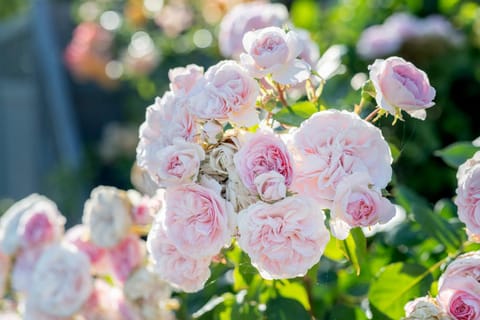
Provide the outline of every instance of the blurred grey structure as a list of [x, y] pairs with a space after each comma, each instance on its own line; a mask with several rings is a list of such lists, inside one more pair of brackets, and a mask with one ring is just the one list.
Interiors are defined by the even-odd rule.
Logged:
[[51, 0], [33, 0], [30, 9], [18, 16], [0, 22], [0, 192], [0, 198], [8, 197], [18, 199], [34, 192], [43, 192], [47, 177], [55, 168], [62, 167], [74, 171], [79, 169], [82, 159], [82, 147], [66, 75], [62, 63], [62, 50], [56, 37], [56, 21], [51, 14], [55, 11]]

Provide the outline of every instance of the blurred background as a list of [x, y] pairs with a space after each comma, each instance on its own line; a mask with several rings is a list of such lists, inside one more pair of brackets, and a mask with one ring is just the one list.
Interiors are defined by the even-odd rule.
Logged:
[[[84, 202], [95, 185], [111, 185], [124, 189], [132, 188], [130, 176], [135, 157], [138, 127], [144, 120], [146, 107], [168, 89], [168, 69], [193, 63], [207, 67], [223, 59], [218, 45], [219, 25], [223, 16], [242, 0], [0, 0], [0, 212], [4, 211], [11, 203], [33, 192], [44, 194], [54, 200], [72, 225], [79, 220]], [[407, 185], [432, 201], [454, 195], [456, 169], [448, 167], [434, 152], [454, 142], [473, 140], [480, 135], [477, 107], [480, 96], [480, 5], [475, 1], [445, 0], [361, 0], [325, 1], [298, 0], [282, 2], [288, 7], [293, 25], [310, 31], [322, 54], [330, 45], [343, 44], [347, 50], [341, 61], [346, 67], [344, 73], [328, 81], [322, 96], [324, 104], [350, 110], [360, 99], [360, 87], [368, 75], [368, 67], [375, 59], [392, 55], [402, 56], [427, 72], [437, 92], [436, 107], [429, 109], [426, 121], [410, 120], [391, 127], [387, 118], [382, 130], [399, 155], [395, 165], [396, 180]]]

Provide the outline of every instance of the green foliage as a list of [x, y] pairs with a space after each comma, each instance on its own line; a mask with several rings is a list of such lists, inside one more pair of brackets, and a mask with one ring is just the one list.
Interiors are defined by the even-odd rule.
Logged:
[[357, 275], [359, 275], [361, 271], [362, 266], [366, 264], [367, 255], [366, 244], [366, 240], [361, 228], [356, 228], [352, 229], [349, 235], [346, 239], [341, 241], [337, 239], [337, 247], [352, 264], [355, 269]]
[[273, 118], [281, 123], [292, 126], [298, 127], [303, 121], [307, 119], [313, 114], [319, 111], [319, 109], [314, 103], [307, 101], [302, 101], [297, 103], [296, 103], [291, 106], [287, 106], [282, 109], [273, 116]]
[[435, 154], [440, 157], [449, 165], [456, 168], [473, 156], [475, 152], [480, 151], [480, 148], [475, 146], [470, 142], [459, 142], [452, 144], [443, 149], [436, 151]]
[[409, 301], [426, 294], [430, 287], [433, 280], [431, 272], [426, 268], [420, 265], [399, 262], [385, 267], [372, 282], [370, 288], [368, 296], [374, 319], [400, 319], [404, 315], [404, 305]]

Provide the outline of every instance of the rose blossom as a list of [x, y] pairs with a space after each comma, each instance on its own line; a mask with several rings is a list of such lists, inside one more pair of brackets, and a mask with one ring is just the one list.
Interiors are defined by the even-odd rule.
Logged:
[[194, 64], [190, 64], [185, 67], [180, 67], [174, 68], [169, 70], [168, 75], [170, 82], [170, 88], [174, 93], [180, 92], [184, 94], [188, 94], [198, 80], [202, 78], [204, 71], [203, 67]]
[[202, 119], [227, 119], [237, 124], [249, 127], [259, 123], [258, 115], [255, 108], [256, 104], [256, 100], [259, 94], [259, 87], [257, 83], [248, 73], [244, 68], [234, 61], [222, 61], [211, 67], [206, 72], [203, 80], [197, 82], [197, 83], [190, 93], [189, 109], [192, 114]]
[[[480, 251], [475, 251], [474, 252], [470, 252], [461, 255], [451, 262], [443, 273], [439, 280], [438, 288], [442, 288], [444, 282], [450, 278], [457, 277], [461, 277], [467, 279], [472, 282], [476, 282], [480, 281]], [[480, 283], [479, 286], [480, 289]]]
[[286, 196], [286, 192], [285, 177], [279, 173], [275, 171], [268, 171], [270, 172], [263, 173], [255, 177], [254, 182], [258, 193], [261, 199], [268, 202], [275, 201], [283, 198]]
[[459, 184], [469, 176], [469, 173], [475, 166], [480, 165], [480, 151], [477, 151], [473, 156], [472, 158], [468, 159], [462, 164], [459, 166], [457, 172], [456, 177], [459, 183]]
[[229, 244], [234, 231], [235, 219], [232, 206], [220, 196], [220, 190], [215, 190], [196, 184], [188, 184], [166, 189], [165, 200], [165, 206], [158, 215], [156, 223], [162, 223], [169, 238], [181, 253], [196, 258], [200, 258], [217, 254], [224, 246]]
[[115, 277], [117, 279], [122, 283], [126, 281], [131, 273], [138, 267], [139, 267], [144, 259], [145, 255], [144, 249], [145, 245], [141, 239], [137, 235], [130, 234], [114, 247], [107, 250], [107, 254]]
[[285, 178], [285, 185], [288, 186], [292, 183], [293, 175], [293, 162], [289, 152], [283, 141], [277, 136], [267, 131], [257, 131], [256, 133], [248, 137], [234, 157], [236, 169], [245, 186], [252, 192], [257, 192], [257, 188], [254, 181], [258, 175], [272, 171], [276, 171]]
[[240, 235], [238, 239], [239, 246], [249, 255], [252, 263], [259, 271], [262, 277], [266, 279], [274, 279], [291, 278], [305, 275], [309, 268], [318, 262], [329, 239], [329, 233], [324, 224], [325, 216], [312, 199], [301, 196], [292, 196], [272, 204], [259, 202], [240, 212], [238, 218], [238, 226]]
[[156, 193], [151, 197], [145, 195], [141, 195], [137, 190], [131, 189], [127, 191], [127, 196], [132, 206], [131, 209], [131, 216], [134, 224], [143, 226], [151, 224], [153, 220], [155, 213], [159, 211], [163, 204], [163, 197], [164, 189], [158, 189]]
[[240, 177], [236, 171], [231, 171], [228, 177], [226, 184], [226, 191], [225, 196], [227, 200], [231, 203], [235, 211], [238, 212], [246, 208], [252, 204], [258, 202], [258, 196], [245, 187]]
[[20, 250], [17, 254], [14, 262], [12, 266], [11, 275], [11, 285], [12, 289], [18, 292], [26, 293], [31, 287], [32, 275], [38, 261], [46, 247], [34, 247], [26, 250]]
[[65, 219], [58, 210], [54, 202], [47, 198], [36, 194], [32, 194], [11, 206], [0, 218], [0, 242], [2, 251], [8, 255], [13, 255], [21, 248], [27, 248], [46, 244], [57, 241], [63, 234]]
[[371, 226], [377, 223], [384, 224], [394, 217], [395, 213], [395, 208], [388, 199], [384, 198], [379, 191], [370, 187], [371, 183], [368, 174], [361, 172], [346, 177], [338, 184], [331, 210], [331, 218], [330, 223], [332, 235], [341, 240], [347, 238], [350, 229], [354, 227], [362, 227]]
[[466, 226], [467, 232], [474, 241], [480, 233], [480, 164], [476, 164], [470, 168], [464, 165], [459, 168], [459, 171], [464, 173], [459, 177], [458, 186], [456, 190], [457, 197], [455, 199], [455, 203], [458, 208], [458, 217]]
[[[210, 276], [210, 272], [209, 265], [212, 257], [204, 257], [197, 259], [189, 255], [185, 255], [179, 252], [175, 245], [167, 235], [160, 221], [156, 221], [148, 235], [147, 242], [147, 250], [153, 262], [153, 266], [157, 274], [162, 280], [166, 281], [175, 288], [188, 292], [195, 292], [201, 290]], [[204, 250], [199, 246], [200, 250]]]
[[369, 67], [370, 73], [370, 78], [376, 90], [376, 101], [379, 107], [393, 115], [400, 116], [400, 110], [404, 110], [413, 117], [423, 120], [427, 117], [425, 109], [434, 106], [435, 89], [430, 85], [428, 77], [422, 70], [416, 68], [413, 64], [398, 57], [390, 57], [386, 60], [378, 59]]
[[219, 38], [219, 42], [220, 50], [223, 56], [228, 57], [238, 58], [243, 51], [242, 41], [244, 34], [250, 31], [259, 29], [270, 26], [275, 26], [280, 27], [288, 21], [288, 12], [286, 7], [282, 4], [277, 3], [273, 4], [260, 1], [238, 4], [224, 16], [220, 25]]
[[468, 277], [454, 276], [442, 280], [442, 284], [438, 291], [437, 300], [439, 304], [449, 315], [455, 319], [470, 320], [474, 320], [480, 318], [480, 286], [477, 281], [475, 281]]
[[106, 248], [115, 246], [126, 236], [131, 226], [132, 222], [130, 214], [131, 206], [125, 192], [114, 187], [100, 186], [92, 190], [90, 197], [85, 203], [82, 220], [84, 225], [88, 226], [91, 241], [97, 246]]
[[215, 144], [222, 138], [223, 132], [223, 126], [218, 121], [214, 120], [211, 120], [204, 123], [202, 130], [202, 136], [203, 140], [210, 144]]
[[441, 309], [433, 298], [427, 296], [425, 297], [421, 297], [407, 303], [404, 308], [406, 313], [406, 317], [402, 320], [422, 320], [426, 319], [437, 320], [450, 320], [451, 318], [445, 313]]
[[207, 161], [202, 167], [202, 172], [213, 176], [218, 175], [224, 177], [229, 176], [230, 172], [235, 170], [234, 160], [234, 155], [238, 149], [237, 145], [233, 142], [224, 142], [212, 149], [211, 149], [207, 155]]
[[65, 317], [70, 316], [79, 310], [88, 298], [92, 290], [92, 279], [90, 275], [90, 265], [87, 257], [73, 247], [65, 245], [52, 245], [45, 250], [38, 261], [32, 275], [31, 288], [29, 292], [27, 304], [31, 303], [42, 312], [56, 316], [61, 316]]
[[198, 171], [200, 166], [200, 162], [205, 159], [205, 153], [201, 146], [195, 143], [186, 142], [179, 139], [174, 140], [174, 144], [161, 149], [157, 152], [154, 163], [149, 168], [151, 176], [156, 178], [157, 183], [161, 186], [171, 186], [193, 182], [197, 179]]
[[[198, 129], [195, 117], [189, 112], [187, 107], [188, 101], [184, 95], [175, 94], [169, 90], [160, 98], [156, 98], [155, 103], [147, 108], [145, 122], [140, 126], [139, 133], [140, 139], [136, 150], [137, 156], [137, 162], [140, 167], [147, 170], [151, 176], [154, 171], [158, 161], [157, 154], [160, 149], [173, 144], [174, 140], [179, 138], [189, 142], [195, 142]], [[152, 179], [156, 177], [152, 176]]]
[[360, 118], [355, 114], [347, 111], [329, 110], [319, 112], [313, 115], [298, 128], [293, 133], [292, 147], [296, 165], [295, 179], [292, 185], [292, 190], [315, 198], [323, 208], [330, 208], [333, 201], [338, 183], [345, 177], [354, 173], [363, 172], [368, 174], [374, 186], [379, 189], [386, 187], [391, 178], [392, 172], [391, 164], [392, 160], [390, 149], [381, 132], [378, 128]]
[[303, 44], [297, 33], [293, 30], [286, 32], [280, 28], [276, 27], [268, 27], [266, 28], [246, 33], [243, 39], [243, 44], [246, 52], [240, 56], [242, 65], [256, 78], [262, 78], [271, 73], [273, 80], [281, 84], [288, 85], [292, 85], [300, 83], [306, 80], [310, 77], [310, 67], [307, 62], [296, 58], [303, 52]]

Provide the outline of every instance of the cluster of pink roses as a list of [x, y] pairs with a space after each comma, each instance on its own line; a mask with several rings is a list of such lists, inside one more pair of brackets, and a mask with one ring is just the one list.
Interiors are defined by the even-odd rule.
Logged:
[[458, 319], [472, 320], [480, 318], [480, 286], [479, 282], [480, 268], [480, 251], [474, 251], [460, 256], [450, 263], [440, 278], [438, 284], [438, 293], [436, 298], [426, 297], [419, 298], [410, 302], [405, 306], [406, 316], [405, 320], [426, 319], [451, 320]]
[[111, 187], [100, 186], [94, 189], [84, 208], [83, 223], [64, 231], [65, 219], [52, 201], [45, 197], [33, 194], [11, 206], [0, 220], [0, 295], [8, 294], [9, 299], [14, 299], [16, 305], [12, 305], [12, 319], [17, 319], [13, 314], [21, 313], [22, 319], [63, 320], [74, 318], [86, 320], [107, 319], [129, 320], [152, 319], [174, 319], [174, 314], [166, 308], [171, 292], [170, 286], [159, 279], [151, 269], [145, 255], [145, 242], [138, 236], [144, 232], [139, 230], [151, 223], [152, 214], [161, 204], [158, 199], [142, 196], [134, 190], [124, 191]]
[[[139, 131], [140, 140], [137, 149], [137, 163], [149, 176], [151, 189], [164, 188], [164, 206], [157, 212], [147, 240], [147, 249], [158, 276], [178, 289], [189, 292], [201, 290], [210, 276], [209, 264], [234, 240], [249, 256], [252, 263], [265, 279], [291, 278], [304, 275], [320, 258], [332, 232], [337, 239], [347, 239], [351, 228], [387, 223], [395, 214], [395, 207], [380, 193], [392, 179], [391, 151], [379, 129], [353, 112], [330, 110], [316, 112], [298, 128], [288, 128], [270, 117], [280, 109], [267, 109], [266, 104], [277, 100], [287, 107], [291, 89], [313, 86], [318, 75], [315, 70], [316, 61], [310, 61], [304, 34], [293, 28], [287, 31], [277, 26], [262, 26], [250, 31], [251, 24], [262, 22], [267, 10], [251, 10], [252, 19], [244, 26], [233, 12], [222, 24], [223, 32], [243, 32], [242, 53], [238, 52], [235, 44], [222, 44], [225, 54], [239, 56], [239, 61], [229, 60], [219, 62], [204, 72], [202, 67], [191, 65], [169, 70], [170, 89], [146, 110], [146, 118]], [[401, 109], [423, 120], [426, 108], [432, 106], [435, 92], [424, 72], [400, 58], [393, 57], [386, 60], [378, 60], [371, 67], [371, 76], [379, 109], [401, 118]], [[283, 21], [282, 10], [274, 6], [272, 21]], [[328, 230], [324, 209], [330, 213]], [[250, 6], [254, 7], [261, 4], [245, 4], [237, 10]], [[314, 102], [317, 97], [310, 92], [309, 97]]]

